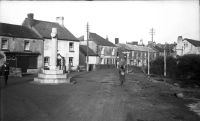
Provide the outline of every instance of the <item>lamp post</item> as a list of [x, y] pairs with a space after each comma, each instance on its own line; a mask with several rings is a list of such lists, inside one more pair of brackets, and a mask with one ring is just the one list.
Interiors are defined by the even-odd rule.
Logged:
[[88, 60], [89, 62], [88, 53], [88, 46], [89, 34], [89, 24], [87, 22], [87, 51], [86, 64], [86, 70], [89, 71], [89, 67]]

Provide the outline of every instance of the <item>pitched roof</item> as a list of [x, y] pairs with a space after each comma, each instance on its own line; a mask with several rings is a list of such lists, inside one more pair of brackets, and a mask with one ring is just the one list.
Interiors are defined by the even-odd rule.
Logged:
[[[40, 35], [44, 38], [46, 38], [50, 39], [51, 37], [52, 28], [57, 28], [58, 35], [58, 39], [63, 40], [79, 41], [68, 29], [64, 27], [59, 25], [59, 24], [55, 22], [51, 22], [38, 20], [27, 18], [26, 18], [23, 23], [23, 26], [30, 26], [34, 27], [37, 31], [39, 35]], [[31, 24], [33, 25], [30, 25]]]
[[84, 35], [82, 35], [82, 36], [78, 38], [78, 40], [83, 41], [84, 41]]
[[183, 39], [189, 42], [196, 47], [200, 47], [200, 41], [189, 39], [187, 38]]
[[148, 52], [148, 51], [152, 52], [156, 52], [156, 51], [149, 47], [143, 46], [134, 45], [128, 44], [124, 44], [118, 43], [117, 46], [121, 48], [123, 50], [128, 50], [137, 51], [141, 51]]
[[39, 36], [30, 29], [27, 27], [19, 25], [16, 25], [4, 23], [0, 23], [0, 36], [7, 36], [11, 37], [26, 38], [37, 39], [41, 39]]
[[164, 49], [160, 47], [155, 45], [154, 47], [153, 45], [153, 48], [160, 52], [164, 52]]
[[[85, 45], [80, 45], [79, 48], [81, 52], [85, 55], [87, 55], [87, 46]], [[97, 55], [92, 49], [88, 48], [88, 55], [91, 56], [97, 56]]]
[[90, 33], [90, 40], [95, 42], [97, 45], [108, 46], [116, 47], [114, 44], [107, 40], [95, 33]]

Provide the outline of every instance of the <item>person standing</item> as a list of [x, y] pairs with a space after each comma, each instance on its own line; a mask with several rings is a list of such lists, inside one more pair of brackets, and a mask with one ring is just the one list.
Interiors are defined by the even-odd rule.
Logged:
[[8, 78], [9, 72], [9, 67], [8, 63], [5, 62], [2, 67], [2, 70], [5, 82], [5, 85], [7, 85]]
[[125, 81], [125, 69], [124, 65], [121, 65], [119, 69], [119, 75], [120, 85], [123, 86], [123, 84]]

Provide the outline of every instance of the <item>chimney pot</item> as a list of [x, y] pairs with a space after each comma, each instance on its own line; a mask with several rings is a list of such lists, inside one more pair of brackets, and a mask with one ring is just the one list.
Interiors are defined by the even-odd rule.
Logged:
[[26, 16], [30, 19], [34, 19], [34, 14], [32, 13], [30, 13]]

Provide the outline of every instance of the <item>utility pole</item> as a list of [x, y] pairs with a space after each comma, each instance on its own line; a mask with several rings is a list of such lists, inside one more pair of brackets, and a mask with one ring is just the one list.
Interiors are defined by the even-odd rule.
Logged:
[[150, 75], [150, 51], [148, 47], [148, 75]]
[[88, 62], [89, 58], [88, 60], [88, 46], [89, 34], [89, 25], [87, 21], [87, 51], [86, 64], [86, 70], [89, 71], [89, 67]]
[[164, 75], [166, 78], [166, 44], [165, 42], [164, 51]]
[[155, 31], [152, 27], [150, 30], [151, 39], [153, 43], [154, 42], [153, 39], [154, 34], [155, 36]]

